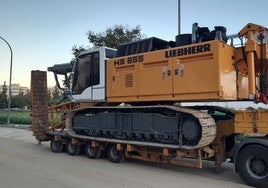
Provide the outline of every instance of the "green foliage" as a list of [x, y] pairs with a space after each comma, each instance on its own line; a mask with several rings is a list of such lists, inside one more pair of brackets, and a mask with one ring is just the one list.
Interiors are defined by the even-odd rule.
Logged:
[[[73, 53], [74, 57], [77, 57], [80, 53], [81, 52], [86, 50], [83, 46], [79, 46], [75, 45], [72, 47], [72, 55]], [[75, 59], [76, 58], [72, 59], [75, 60]]]
[[57, 86], [55, 86], [53, 91], [52, 92], [52, 99], [60, 99], [61, 98], [59, 88], [58, 90]]
[[47, 100], [50, 101], [51, 99], [51, 90], [48, 90], [47, 96]]
[[0, 109], [2, 109], [7, 108], [8, 104], [7, 97], [7, 95], [1, 93], [0, 96]]
[[61, 100], [63, 96], [62, 97], [62, 92], [56, 87], [58, 86], [55, 86], [52, 91], [53, 92], [49, 91], [48, 94], [48, 106], [50, 107], [59, 103]]
[[[141, 28], [140, 26], [136, 26], [133, 28], [128, 27], [130, 26], [117, 25], [113, 25], [115, 26], [109, 27], [103, 32], [99, 32], [97, 33], [90, 29], [87, 33], [89, 43], [93, 44], [94, 47], [105, 46], [117, 49], [119, 45], [124, 43], [142, 39], [145, 35], [141, 33]], [[79, 54], [86, 49], [84, 46], [80, 46], [74, 45], [71, 50], [74, 57], [71, 62], [72, 63], [74, 62]], [[70, 80], [72, 77], [70, 74], [67, 79], [63, 81], [63, 85], [68, 88], [69, 88]]]
[[2, 94], [7, 94], [7, 89], [8, 91], [6, 84], [6, 82], [4, 82], [4, 84], [2, 88]]
[[239, 143], [244, 140], [251, 137], [250, 135], [244, 134], [238, 134], [235, 138], [236, 143]]
[[63, 80], [63, 86], [66, 88], [70, 89], [70, 84], [73, 77], [73, 73], [68, 73], [66, 78], [67, 79]]
[[60, 99], [56, 99], [52, 98], [48, 101], [48, 106], [50, 107], [59, 103], [60, 101]]
[[0, 94], [0, 109], [2, 109], [7, 108], [8, 104], [7, 95], [7, 89], [6, 82], [4, 82], [4, 84], [2, 88], [2, 92]]
[[26, 91], [28, 92], [24, 94], [23, 92], [20, 92], [19, 95], [13, 96], [11, 98], [11, 108], [15, 108], [22, 109], [26, 106], [29, 107], [31, 106], [31, 99], [29, 91]]
[[113, 48], [118, 48], [119, 45], [123, 43], [130, 42], [136, 40], [142, 39], [141, 28], [140, 26], [137, 26], [133, 28], [129, 28], [128, 26], [119, 25], [115, 25], [112, 27], [107, 28], [104, 32], [95, 33], [94, 31], [90, 30], [87, 33], [90, 44], [91, 43], [95, 46], [105, 46]]
[[[10, 118], [10, 123], [13, 124], [31, 124], [31, 118], [30, 113], [32, 112], [24, 111], [11, 111]], [[6, 111], [0, 111], [0, 124], [8, 123], [7, 122], [7, 118], [8, 112]]]

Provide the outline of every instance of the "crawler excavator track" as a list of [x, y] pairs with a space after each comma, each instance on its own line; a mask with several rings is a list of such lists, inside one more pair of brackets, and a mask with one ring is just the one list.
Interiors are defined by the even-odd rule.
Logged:
[[93, 140], [102, 142], [128, 144], [139, 145], [153, 147], [162, 147], [176, 149], [196, 149], [204, 147], [210, 144], [216, 136], [216, 124], [213, 118], [208, 114], [204, 112], [185, 107], [169, 105], [160, 105], [156, 106], [123, 106], [96, 107], [96, 106], [78, 109], [69, 112], [66, 117], [66, 129], [69, 135], [74, 138], [86, 140]]

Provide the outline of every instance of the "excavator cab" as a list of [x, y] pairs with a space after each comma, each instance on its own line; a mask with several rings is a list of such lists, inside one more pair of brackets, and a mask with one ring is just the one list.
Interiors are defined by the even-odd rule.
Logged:
[[81, 52], [77, 58], [74, 64], [72, 72], [73, 77], [71, 83], [71, 98], [75, 101], [79, 102], [86, 101], [104, 101], [105, 99], [105, 60], [116, 56], [116, 50], [111, 48], [103, 47], [94, 48]]
[[[100, 47], [98, 48], [92, 48], [88, 50], [81, 52], [75, 60], [69, 63], [61, 64], [57, 64], [52, 67], [48, 67], [48, 71], [53, 72], [56, 82], [58, 88], [64, 91], [65, 95], [68, 95], [71, 100], [78, 102], [87, 102], [89, 101], [94, 102], [105, 101], [105, 60], [116, 57], [116, 50], [111, 48], [105, 47]], [[59, 81], [59, 76], [61, 76], [64, 75], [66, 80], [70, 80], [70, 83], [66, 81], [65, 87], [62, 87]]]

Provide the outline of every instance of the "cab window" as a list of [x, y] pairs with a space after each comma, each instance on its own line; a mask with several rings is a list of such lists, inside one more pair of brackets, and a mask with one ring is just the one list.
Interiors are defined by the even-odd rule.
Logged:
[[87, 88], [96, 85], [100, 84], [100, 65], [99, 60], [100, 62], [99, 52], [94, 52], [92, 53], [91, 53], [79, 56], [78, 60], [76, 64], [74, 72], [74, 76], [72, 88], [72, 94], [80, 94]]

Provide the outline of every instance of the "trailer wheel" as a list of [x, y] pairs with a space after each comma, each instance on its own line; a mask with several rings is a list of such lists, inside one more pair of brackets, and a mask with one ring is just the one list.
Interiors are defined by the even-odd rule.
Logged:
[[66, 150], [69, 155], [79, 155], [81, 151], [81, 146], [77, 144], [73, 144], [71, 141], [71, 140], [67, 142], [66, 146]]
[[64, 146], [61, 142], [60, 140], [56, 141], [53, 139], [51, 139], [50, 143], [50, 147], [51, 151], [55, 153], [59, 153], [63, 151], [64, 147]]
[[265, 187], [267, 187], [268, 183], [268, 149], [265, 147], [258, 145], [250, 145], [245, 148], [238, 154], [237, 163], [237, 169], [240, 176], [248, 185], [260, 188]]
[[117, 150], [116, 145], [110, 145], [108, 148], [107, 152], [107, 156], [110, 161], [116, 163], [120, 163], [124, 161], [125, 159], [125, 153], [123, 149], [121, 150]]
[[95, 146], [97, 147], [92, 147], [91, 143], [89, 142], [88, 142], [85, 147], [85, 153], [88, 158], [93, 159], [98, 159], [100, 158], [102, 154], [102, 151], [99, 147]]

